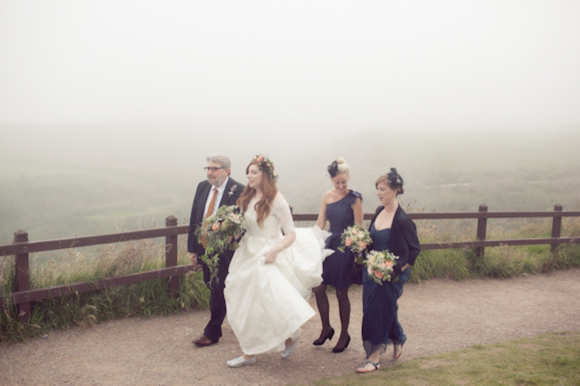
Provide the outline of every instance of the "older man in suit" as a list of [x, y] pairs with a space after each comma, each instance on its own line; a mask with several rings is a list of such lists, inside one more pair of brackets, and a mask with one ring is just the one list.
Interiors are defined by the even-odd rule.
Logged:
[[211, 292], [210, 299], [210, 306], [211, 318], [204, 330], [203, 334], [193, 341], [196, 346], [205, 347], [217, 343], [222, 335], [221, 327], [226, 314], [226, 305], [224, 297], [224, 285], [229, 265], [233, 255], [233, 251], [227, 251], [219, 256], [218, 270], [217, 274], [218, 280], [210, 280], [210, 272], [208, 267], [200, 258], [205, 252], [204, 246], [199, 242], [195, 233], [197, 228], [202, 224], [203, 220], [216, 212], [219, 206], [226, 205], [235, 205], [238, 198], [245, 187], [230, 177], [230, 160], [225, 156], [221, 155], [207, 156], [208, 165], [204, 168], [207, 174], [207, 179], [198, 184], [192, 207], [190, 221], [188, 237], [188, 250], [191, 262], [195, 266], [201, 263], [203, 270], [204, 280]]

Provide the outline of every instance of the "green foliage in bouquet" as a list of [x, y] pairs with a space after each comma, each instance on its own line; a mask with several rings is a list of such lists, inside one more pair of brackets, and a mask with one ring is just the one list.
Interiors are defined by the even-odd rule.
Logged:
[[361, 224], [355, 224], [349, 227], [342, 233], [341, 237], [342, 245], [336, 249], [344, 253], [346, 248], [348, 248], [353, 252], [357, 258], [356, 263], [360, 265], [363, 261], [364, 258], [363, 253], [372, 242], [370, 234]]
[[205, 219], [201, 227], [198, 228], [196, 232], [200, 244], [205, 237], [205, 254], [201, 256], [201, 260], [207, 265], [210, 271], [210, 280], [218, 280], [217, 275], [217, 267], [219, 260], [219, 255], [228, 250], [235, 250], [238, 246], [237, 240], [245, 230], [247, 225], [244, 217], [237, 206], [233, 205], [229, 206], [220, 206], [215, 214]]
[[[394, 267], [399, 256], [397, 256], [387, 250], [383, 251], [379, 251], [371, 250], [367, 255], [367, 259], [366, 263], [368, 276], [378, 283], [382, 285], [384, 281], [392, 281], [393, 277]], [[398, 281], [398, 277], [396, 277], [394, 281]]]

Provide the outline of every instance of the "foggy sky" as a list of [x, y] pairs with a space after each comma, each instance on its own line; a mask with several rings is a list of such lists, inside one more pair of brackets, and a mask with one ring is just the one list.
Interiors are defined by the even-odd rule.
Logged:
[[580, 124], [580, 2], [575, 0], [415, 1], [14, 1], [0, 0], [0, 125], [31, 123], [99, 123], [140, 124], [197, 130], [224, 129], [236, 133], [254, 133], [253, 129], [275, 128], [279, 134], [330, 133], [382, 128], [451, 129], [468, 130], [476, 128], [570, 128]]
[[[331, 188], [325, 168], [335, 158], [344, 156], [353, 171], [349, 187], [363, 193], [366, 212], [378, 205], [373, 182], [390, 167], [397, 167], [406, 179], [405, 203], [437, 210], [474, 210], [483, 202], [494, 208], [539, 210], [558, 204], [578, 206], [578, 136], [580, 119], [580, 0], [535, 0], [275, 1], [185, 1], [0, 0], [0, 143], [4, 145], [0, 154], [0, 228], [8, 243], [16, 229], [25, 229], [38, 237], [68, 237], [87, 223], [105, 227], [150, 213], [162, 220], [170, 214], [186, 218], [197, 183], [204, 179], [205, 156], [216, 152], [230, 155], [233, 177], [245, 183], [245, 167], [254, 154], [265, 153], [275, 162], [281, 190], [299, 211], [316, 213], [322, 192]], [[438, 194], [433, 189], [443, 185], [457, 187]], [[87, 233], [100, 234], [104, 229], [82, 228]], [[512, 181], [519, 186], [501, 185], [501, 181]], [[546, 183], [560, 177], [556, 186]]]

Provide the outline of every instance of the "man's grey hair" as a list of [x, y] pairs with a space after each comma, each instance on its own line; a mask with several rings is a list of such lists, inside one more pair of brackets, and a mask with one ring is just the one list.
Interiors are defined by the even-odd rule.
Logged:
[[230, 169], [231, 164], [230, 160], [227, 156], [223, 155], [211, 155], [206, 158], [206, 162], [211, 162], [218, 163], [225, 169]]

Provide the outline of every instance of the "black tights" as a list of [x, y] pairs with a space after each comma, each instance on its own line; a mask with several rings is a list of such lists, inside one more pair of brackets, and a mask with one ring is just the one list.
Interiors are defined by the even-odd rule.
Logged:
[[[341, 323], [341, 332], [337, 346], [341, 346], [344, 345], [348, 337], [348, 330], [350, 318], [350, 309], [351, 311], [350, 302], [348, 296], [348, 288], [342, 289], [335, 289], [339, 307], [339, 312]], [[321, 337], [326, 336], [331, 328], [329, 320], [329, 303], [326, 291], [327, 284], [321, 284], [321, 285], [313, 289], [315, 294], [318, 308], [321, 318], [322, 326]]]

